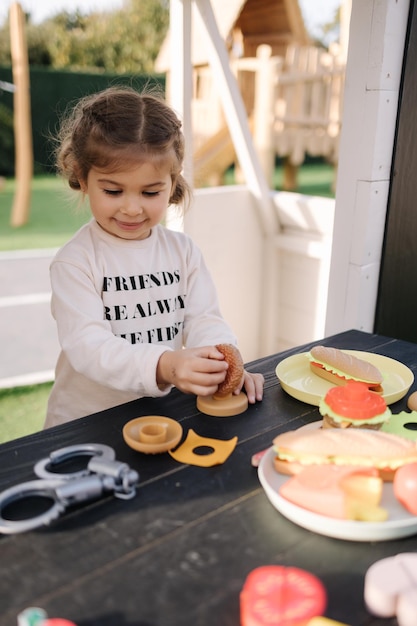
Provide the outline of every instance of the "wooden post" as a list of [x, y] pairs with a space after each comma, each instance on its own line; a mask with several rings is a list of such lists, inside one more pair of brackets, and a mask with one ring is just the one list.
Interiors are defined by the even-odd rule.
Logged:
[[283, 168], [283, 191], [295, 191], [298, 187], [298, 165], [294, 165], [288, 157], [284, 157]]
[[208, 46], [208, 56], [213, 75], [217, 81], [221, 100], [232, 140], [249, 189], [258, 203], [261, 221], [266, 234], [275, 233], [278, 227], [278, 221], [271, 202], [268, 185], [254, 147], [250, 131], [246, 112], [236, 80], [231, 71], [229, 60], [224, 42], [220, 35], [210, 0], [193, 0], [207, 34]]
[[273, 128], [273, 115], [275, 84], [275, 78], [278, 72], [277, 64], [272, 62], [271, 57], [271, 47], [268, 45], [260, 45], [257, 49], [256, 57], [257, 55], [258, 64], [255, 79], [254, 133], [254, 142], [265, 177], [270, 187], [273, 188], [273, 176], [275, 164], [275, 152], [273, 142], [274, 129]]
[[14, 99], [14, 126], [15, 148], [15, 168], [16, 188], [10, 222], [12, 226], [21, 226], [28, 222], [31, 193], [31, 181], [33, 173], [33, 155], [30, 98], [29, 70], [25, 29], [25, 20], [23, 11], [19, 3], [15, 2], [10, 5], [10, 24], [11, 46], [13, 81], [15, 86]]

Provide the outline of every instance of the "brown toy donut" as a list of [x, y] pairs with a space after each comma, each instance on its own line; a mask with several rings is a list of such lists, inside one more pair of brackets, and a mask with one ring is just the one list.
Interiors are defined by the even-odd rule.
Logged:
[[215, 346], [224, 356], [229, 366], [227, 371], [225, 380], [220, 384], [215, 395], [217, 397], [224, 397], [232, 393], [238, 386], [242, 378], [244, 371], [244, 364], [239, 350], [231, 344], [220, 344]]

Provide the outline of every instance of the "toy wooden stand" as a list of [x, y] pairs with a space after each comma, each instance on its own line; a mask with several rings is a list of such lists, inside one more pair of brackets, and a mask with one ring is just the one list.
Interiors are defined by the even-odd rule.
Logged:
[[248, 400], [245, 393], [241, 392], [238, 396], [231, 393], [226, 396], [222, 396], [222, 397], [214, 395], [210, 396], [197, 396], [197, 407], [199, 411], [208, 415], [219, 417], [226, 417], [240, 414], [246, 411], [248, 407]]

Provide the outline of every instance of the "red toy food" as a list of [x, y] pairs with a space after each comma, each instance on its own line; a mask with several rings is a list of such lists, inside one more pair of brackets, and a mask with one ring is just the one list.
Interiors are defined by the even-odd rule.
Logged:
[[319, 406], [319, 411], [323, 418], [323, 428], [363, 428], [379, 430], [385, 422], [389, 420], [391, 416], [391, 412], [382, 396], [380, 396], [371, 391], [365, 383], [349, 380], [345, 386], [340, 386], [332, 387], [321, 400]]
[[407, 510], [414, 515], [417, 515], [417, 462], [405, 465], [398, 469], [394, 477], [393, 486], [394, 494], [396, 497]]
[[54, 617], [50, 619], [45, 620], [47, 621], [46, 622], [42, 622], [42, 626], [77, 626], [74, 622], [70, 622], [66, 619], [63, 619], [59, 617]]
[[217, 397], [225, 397], [234, 391], [238, 386], [242, 378], [244, 371], [244, 364], [239, 350], [231, 344], [220, 344], [215, 347], [224, 355], [225, 359], [229, 366], [227, 371], [225, 380], [218, 386], [218, 389], [215, 395]]
[[241, 626], [301, 626], [307, 623], [309, 619], [323, 614], [327, 604], [327, 595], [324, 585], [317, 577], [306, 571], [293, 567], [287, 567], [276, 565], [270, 565], [257, 568], [250, 573], [246, 579], [240, 595]]
[[346, 384], [347, 380], [354, 380], [365, 382], [370, 390], [380, 393], [383, 391], [382, 386], [383, 377], [379, 369], [367, 361], [337, 349], [323, 346], [314, 346], [310, 352], [310, 368], [312, 372], [336, 385], [342, 385]]

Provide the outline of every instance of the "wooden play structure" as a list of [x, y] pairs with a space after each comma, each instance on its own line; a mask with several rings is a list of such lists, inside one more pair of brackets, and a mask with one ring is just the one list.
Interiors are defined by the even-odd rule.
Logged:
[[24, 225], [28, 221], [31, 195], [31, 182], [33, 169], [32, 129], [30, 103], [30, 85], [24, 14], [20, 3], [14, 2], [10, 5], [10, 24], [11, 46], [12, 66], [14, 90], [14, 124], [15, 146], [15, 168], [16, 188], [10, 220], [11, 225], [16, 227]]
[[[341, 105], [344, 84], [345, 54], [340, 46], [333, 45], [328, 51], [310, 44], [298, 3], [294, 0], [230, 0], [227, 5], [219, 0], [212, 0], [212, 6], [228, 51], [230, 64], [242, 96], [255, 146], [267, 180], [271, 185], [276, 156], [283, 157], [285, 166], [284, 188], [295, 189], [297, 170], [307, 155], [324, 157], [333, 164], [337, 165], [342, 109]], [[193, 15], [193, 34], [191, 44], [191, 58], [193, 70], [192, 124], [194, 159], [194, 181], [196, 187], [222, 184], [224, 173], [232, 164], [237, 165], [235, 152], [216, 85], [216, 79], [206, 57], [204, 31], [199, 24], [198, 15]], [[170, 89], [169, 62], [169, 33], [156, 62], [156, 71], [167, 72], [168, 89]]]

